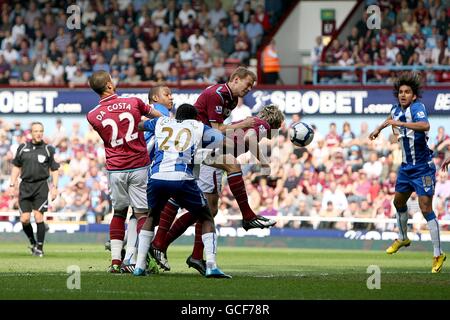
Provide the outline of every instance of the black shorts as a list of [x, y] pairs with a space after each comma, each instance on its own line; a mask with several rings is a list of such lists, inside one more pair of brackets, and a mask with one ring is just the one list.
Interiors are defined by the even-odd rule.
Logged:
[[41, 180], [41, 181], [30, 183], [23, 181], [20, 183], [19, 190], [19, 209], [20, 213], [28, 212], [32, 212], [32, 209], [43, 213], [47, 211], [48, 207], [48, 197], [49, 189], [47, 180]]

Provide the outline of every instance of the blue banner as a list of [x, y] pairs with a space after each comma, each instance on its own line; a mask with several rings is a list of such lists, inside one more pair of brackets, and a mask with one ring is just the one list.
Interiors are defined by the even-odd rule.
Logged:
[[[392, 104], [396, 102], [391, 89], [362, 89], [354, 90], [350, 89], [334, 90], [261, 90], [256, 87], [244, 99], [244, 103], [256, 113], [262, 106], [272, 103], [277, 105], [287, 114], [302, 113], [306, 115], [338, 115], [389, 114]], [[98, 104], [98, 97], [92, 90], [86, 89], [30, 89], [17, 88], [0, 91], [0, 114], [85, 114]], [[450, 94], [448, 89], [429, 89], [424, 92], [421, 100], [425, 105], [429, 114], [450, 114]], [[172, 89], [173, 93], [175, 106], [184, 103], [194, 103], [201, 92], [199, 89]], [[148, 89], [133, 89], [119, 89], [118, 93], [123, 96], [136, 96], [147, 102]]]

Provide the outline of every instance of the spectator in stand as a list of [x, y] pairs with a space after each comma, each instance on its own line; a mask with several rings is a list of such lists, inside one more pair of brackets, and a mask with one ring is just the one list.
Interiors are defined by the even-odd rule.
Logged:
[[377, 152], [371, 152], [370, 154], [369, 161], [363, 164], [363, 170], [366, 174], [369, 179], [373, 178], [377, 178], [380, 177], [382, 170], [382, 163], [379, 161]]
[[234, 48], [234, 39], [229, 33], [227, 27], [223, 26], [220, 30], [220, 31], [216, 37], [221, 49], [227, 56], [231, 54], [233, 52]]
[[263, 28], [265, 33], [269, 32], [272, 27], [270, 21], [269, 17], [267, 13], [264, 9], [264, 6], [262, 5], [257, 5], [255, 14], [256, 16], [257, 21], [261, 24]]

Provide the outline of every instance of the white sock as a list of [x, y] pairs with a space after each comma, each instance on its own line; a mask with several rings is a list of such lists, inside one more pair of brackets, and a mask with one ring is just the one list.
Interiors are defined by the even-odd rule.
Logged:
[[426, 221], [427, 219], [427, 224], [430, 232], [431, 238], [433, 245], [434, 256], [436, 257], [440, 255], [441, 255], [442, 251], [441, 250], [440, 238], [439, 225], [435, 215], [434, 212], [432, 212], [428, 214], [424, 214]]
[[137, 220], [135, 217], [131, 217], [129, 220], [127, 228], [128, 239], [127, 240], [126, 252], [124, 260], [128, 262], [128, 259], [130, 264], [135, 264], [136, 262], [136, 254], [137, 250], [136, 246], [137, 242]]
[[141, 230], [139, 235], [138, 256], [137, 254], [136, 268], [146, 269], [146, 259], [154, 233], [153, 231]]
[[396, 217], [397, 217], [397, 221], [399, 232], [399, 237], [402, 241], [408, 239], [407, 233], [407, 229], [408, 225], [407, 226], [408, 216], [407, 207], [400, 209], [402, 211], [397, 210]]
[[206, 258], [206, 262], [207, 268], [211, 268], [213, 269], [217, 267], [216, 261], [217, 241], [217, 236], [215, 232], [212, 232], [208, 233], [202, 234], [202, 239], [204, 246], [204, 251]]
[[111, 254], [112, 260], [122, 260], [121, 256], [121, 252], [123, 245], [123, 241], [121, 240], [110, 240], [111, 246]]

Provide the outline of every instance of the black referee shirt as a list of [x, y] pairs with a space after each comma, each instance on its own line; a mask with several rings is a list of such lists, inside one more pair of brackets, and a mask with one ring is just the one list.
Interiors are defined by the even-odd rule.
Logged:
[[16, 155], [12, 162], [16, 166], [21, 168], [21, 179], [26, 182], [31, 183], [48, 179], [49, 175], [49, 169], [52, 171], [59, 170], [60, 165], [54, 160], [55, 148], [42, 142], [38, 144], [34, 144], [30, 141], [19, 146], [17, 150]]

